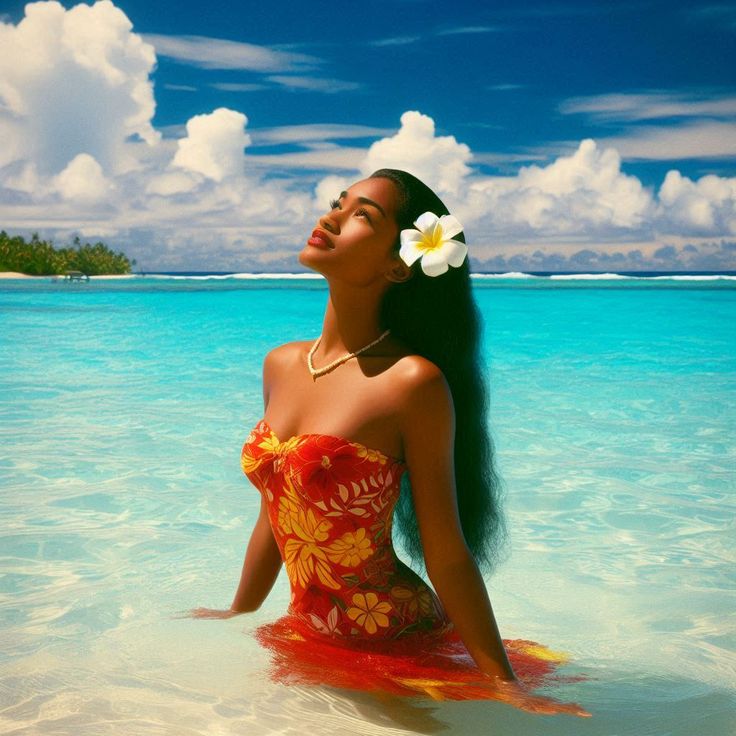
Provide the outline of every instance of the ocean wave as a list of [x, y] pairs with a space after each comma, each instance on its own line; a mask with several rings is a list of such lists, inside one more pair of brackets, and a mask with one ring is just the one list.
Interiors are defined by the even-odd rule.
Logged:
[[545, 278], [542, 276], [521, 272], [507, 272], [503, 273], [471, 273], [471, 278], [484, 279], [518, 278]]
[[599, 280], [623, 279], [638, 278], [646, 278], [644, 277], [636, 277], [628, 276], [616, 273], [604, 273], [600, 274], [592, 273], [583, 273], [581, 274], [550, 274], [548, 278], [556, 280], [568, 280], [572, 279]]

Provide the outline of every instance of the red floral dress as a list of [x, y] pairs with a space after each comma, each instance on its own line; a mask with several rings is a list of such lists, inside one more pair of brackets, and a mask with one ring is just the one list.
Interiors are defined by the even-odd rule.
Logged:
[[[407, 468], [403, 462], [360, 444], [339, 437], [317, 433], [297, 435], [282, 442], [263, 418], [248, 435], [241, 452], [241, 469], [266, 498], [272, 530], [286, 568], [291, 588], [291, 601], [285, 616], [256, 630], [256, 638], [271, 651], [274, 661], [273, 678], [284, 683], [320, 684], [409, 695], [427, 695], [436, 699], [461, 699], [491, 697], [490, 681], [477, 667], [454, 629], [434, 591], [395, 555], [391, 535], [392, 513], [400, 492], [400, 478]], [[568, 657], [528, 640], [503, 640], [518, 678], [536, 687]]]

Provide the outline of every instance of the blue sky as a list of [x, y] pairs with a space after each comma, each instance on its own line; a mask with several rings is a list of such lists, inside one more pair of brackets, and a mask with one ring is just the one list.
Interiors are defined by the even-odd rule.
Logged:
[[[176, 124], [202, 109], [222, 104], [246, 110], [255, 128], [300, 123], [345, 123], [390, 129], [405, 109], [417, 109], [435, 119], [441, 132], [452, 133], [479, 154], [551, 157], [583, 138], [619, 137], [646, 127], [679, 127], [689, 120], [721, 118], [707, 110], [700, 116], [692, 103], [733, 96], [736, 79], [736, 6], [695, 6], [691, 3], [523, 3], [431, 2], [388, 0], [364, 5], [302, 2], [280, 3], [216, 3], [216, 9], [200, 13], [201, 4], [183, 4], [175, 19], [165, 19], [156, 4], [129, 2], [124, 6], [142, 32], [202, 35], [277, 47], [316, 57], [311, 78], [324, 82], [328, 93], [285, 88], [268, 80], [268, 76], [254, 71], [192, 68], [163, 58], [156, 76], [159, 125]], [[668, 116], [636, 120], [646, 101], [618, 113], [586, 112], [583, 98], [617, 94], [670, 95], [682, 104]], [[721, 158], [685, 159], [677, 167], [687, 175], [733, 173], [734, 155]], [[626, 169], [651, 184], [663, 177], [668, 161], [634, 161]], [[262, 84], [259, 90], [225, 93], [213, 84]], [[197, 88], [191, 93], [169, 89], [171, 84]], [[736, 110], [731, 103], [730, 123]]]
[[[206, 248], [200, 241], [209, 221], [203, 209], [183, 204], [182, 198], [251, 201], [248, 191], [320, 197], [321, 188], [356, 180], [366, 169], [369, 149], [405, 129], [405, 142], [419, 140], [418, 120], [400, 122], [409, 110], [431, 120], [435, 128], [423, 147], [438, 145], [436, 155], [457, 173], [444, 178], [443, 199], [476, 226], [479, 267], [575, 270], [575, 252], [600, 252], [603, 260], [589, 257], [583, 268], [736, 268], [736, 171], [736, 3], [497, 3], [376, 0], [370, 3], [267, 2], [168, 3], [121, 0], [108, 6], [101, 29], [108, 20], [131, 63], [120, 67], [139, 87], [148, 79], [154, 107], [138, 114], [139, 129], [121, 117], [117, 154], [70, 135], [66, 149], [63, 134], [51, 159], [38, 158], [44, 143], [23, 143], [21, 114], [34, 106], [0, 95], [18, 141], [15, 157], [0, 158], [0, 177], [6, 173], [2, 214], [12, 231], [31, 226], [62, 238], [74, 231], [73, 213], [78, 212], [80, 233], [99, 234], [161, 267], [207, 267], [299, 270], [294, 257], [320, 203], [294, 205], [291, 229], [275, 230], [272, 244], [235, 235], [238, 226], [261, 234], [269, 231], [266, 214], [227, 215]], [[173, 151], [187, 134], [186, 122], [220, 108], [246, 116], [242, 126], [234, 116], [203, 131], [207, 146], [220, 146], [225, 134], [245, 148], [243, 172], [215, 169]], [[118, 151], [125, 143], [149, 172], [148, 191], [170, 200], [136, 222], [131, 201], [125, 217], [113, 205], [85, 192], [80, 173], [129, 198], [133, 180]], [[0, 19], [19, 40], [24, 4], [0, 3]], [[137, 66], [126, 40], [135, 35], [155, 50], [155, 62]], [[420, 153], [394, 165], [434, 177]], [[55, 191], [34, 189], [29, 179], [44, 174], [59, 177]], [[39, 38], [67, 32], [49, 17], [37, 23]], [[72, 93], [83, 110], [85, 77], [81, 73]], [[201, 178], [192, 184], [171, 183], [174, 170]], [[46, 220], [51, 200], [54, 196], [65, 206]], [[500, 219], [493, 207], [513, 208], [514, 218]], [[131, 23], [129, 32], [115, 25], [121, 11]], [[11, 58], [0, 68], [14, 84]], [[74, 43], [89, 43], [89, 33], [79, 31]], [[170, 178], [149, 184], [157, 169]], [[403, 146], [386, 144], [380, 149], [396, 154]], [[80, 28], [96, 27], [80, 15]], [[241, 140], [234, 131], [239, 124], [247, 136]], [[183, 238], [191, 247], [176, 251]], [[60, 40], [59, 59], [68, 52]], [[580, 149], [587, 138], [596, 146]], [[180, 232], [188, 220], [191, 233]]]

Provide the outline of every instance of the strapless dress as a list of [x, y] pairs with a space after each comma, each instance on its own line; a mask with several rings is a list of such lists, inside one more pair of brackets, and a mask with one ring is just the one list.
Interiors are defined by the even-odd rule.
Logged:
[[[471, 658], [431, 586], [397, 557], [392, 542], [392, 518], [406, 466], [401, 460], [345, 438], [319, 433], [305, 433], [281, 440], [263, 418], [250, 432], [241, 450], [241, 469], [266, 499], [270, 522], [290, 583], [291, 595], [287, 613], [276, 621], [258, 627], [254, 637], [272, 654], [271, 678], [285, 684], [311, 684], [441, 699], [479, 699], [492, 697], [492, 684]], [[531, 640], [504, 639], [504, 645], [517, 677], [531, 687], [579, 678], [562, 676], [555, 671], [568, 657]]]

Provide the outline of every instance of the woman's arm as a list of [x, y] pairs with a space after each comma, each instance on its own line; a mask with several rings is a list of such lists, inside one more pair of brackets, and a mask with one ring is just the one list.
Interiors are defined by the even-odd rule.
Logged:
[[[262, 496], [259, 515], [248, 545], [241, 574], [239, 585], [230, 608], [234, 612], [249, 612], [258, 609], [272, 589], [282, 565], [280, 553], [272, 533], [266, 500]], [[265, 356], [262, 367], [262, 388], [264, 413], [268, 407], [271, 385], [274, 380], [283, 351], [276, 347]]]
[[265, 498], [262, 497], [260, 513], [248, 545], [238, 588], [229, 610], [239, 613], [253, 611], [259, 608], [273, 587], [282, 565], [282, 561], [279, 550], [272, 533]]
[[528, 711], [544, 714], [566, 713], [584, 717], [592, 715], [576, 703], [562, 703], [556, 699], [532, 694], [515, 676], [500, 635], [483, 579], [465, 541], [459, 520], [454, 477], [454, 452], [455, 418], [451, 392], [442, 372], [430, 361], [419, 359], [411, 365], [407, 398], [400, 412], [400, 420], [405, 455], [410, 475], [414, 502], [427, 571], [438, 595], [457, 632], [481, 671], [493, 678], [493, 689], [496, 698]]
[[[272, 589], [282, 565], [282, 560], [270, 526], [266, 501], [262, 496], [259, 515], [248, 544], [238, 587], [229, 610], [202, 608], [192, 609], [188, 615], [198, 618], [229, 618], [240, 613], [251, 612], [258, 609]], [[271, 383], [276, 369], [280, 354], [278, 347], [267, 354], [263, 363], [263, 395], [264, 411], [268, 404]]]
[[226, 610], [199, 607], [191, 610], [187, 616], [197, 618], [230, 618], [241, 613], [251, 612], [258, 609], [272, 589], [282, 565], [282, 560], [271, 529], [265, 501], [262, 497], [260, 512], [249, 541], [241, 574], [239, 585], [230, 608]]
[[484, 673], [506, 680], [516, 679], [505, 650], [483, 579], [463, 536], [457, 508], [454, 471], [455, 418], [451, 392], [443, 374], [432, 362], [421, 359], [412, 364], [407, 397], [402, 407], [400, 421], [405, 456], [410, 475], [415, 509], [428, 575], [448, 615], [471, 655]]

